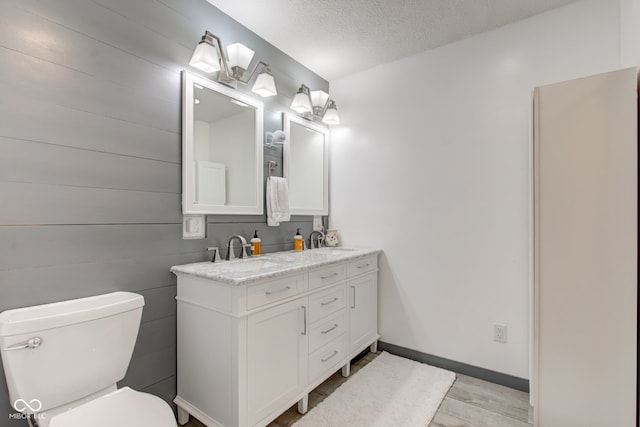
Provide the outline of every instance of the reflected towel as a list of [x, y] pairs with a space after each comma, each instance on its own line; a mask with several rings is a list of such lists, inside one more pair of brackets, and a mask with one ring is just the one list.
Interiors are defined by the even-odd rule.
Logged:
[[270, 226], [278, 226], [282, 222], [286, 222], [290, 220], [288, 188], [287, 179], [280, 177], [268, 177], [266, 187], [267, 224]]

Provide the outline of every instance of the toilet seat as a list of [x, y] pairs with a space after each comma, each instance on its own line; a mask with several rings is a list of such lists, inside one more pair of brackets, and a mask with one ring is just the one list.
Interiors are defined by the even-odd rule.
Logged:
[[167, 403], [158, 397], [148, 393], [135, 391], [126, 386], [106, 395], [54, 416], [49, 421], [49, 427], [85, 427], [89, 425], [93, 427], [176, 427], [177, 425], [173, 412]]

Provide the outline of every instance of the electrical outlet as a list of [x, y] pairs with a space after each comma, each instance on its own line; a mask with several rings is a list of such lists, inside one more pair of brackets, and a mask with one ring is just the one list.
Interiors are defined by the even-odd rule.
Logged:
[[494, 326], [494, 341], [502, 343], [506, 343], [507, 341], [507, 326], [504, 324], [500, 324], [496, 323], [492, 326]]
[[206, 236], [206, 217], [203, 215], [183, 215], [183, 239], [204, 239]]

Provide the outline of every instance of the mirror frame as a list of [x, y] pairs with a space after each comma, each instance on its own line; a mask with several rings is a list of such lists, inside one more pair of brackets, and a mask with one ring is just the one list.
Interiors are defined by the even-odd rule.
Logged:
[[[263, 149], [263, 116], [264, 108], [262, 102], [241, 93], [233, 89], [187, 71], [183, 69], [182, 74], [182, 189], [182, 208], [183, 214], [218, 214], [235, 215], [264, 214], [264, 197], [263, 172], [264, 168]], [[194, 161], [194, 98], [193, 89], [194, 83], [233, 99], [237, 100], [255, 108], [255, 142], [256, 192], [255, 204], [251, 206], [225, 205], [218, 205], [195, 203], [195, 179], [196, 173]]]
[[323, 207], [318, 209], [309, 209], [297, 208], [290, 203], [290, 213], [298, 215], [328, 215], [329, 211], [328, 195], [329, 155], [328, 157], [329, 141], [329, 129], [319, 125], [311, 121], [289, 113], [283, 113], [283, 123], [284, 131], [287, 137], [286, 143], [283, 149], [283, 174], [289, 183], [291, 179], [289, 166], [290, 164], [291, 124], [292, 122], [323, 134], [324, 138], [323, 178]]

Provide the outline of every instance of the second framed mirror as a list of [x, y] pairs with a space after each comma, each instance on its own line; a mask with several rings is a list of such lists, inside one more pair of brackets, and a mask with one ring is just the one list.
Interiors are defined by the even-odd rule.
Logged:
[[328, 155], [329, 133], [328, 129], [300, 117], [285, 113], [283, 118], [284, 124], [284, 131], [287, 136], [287, 142], [284, 147], [283, 158], [283, 172], [289, 186], [289, 205], [291, 214], [306, 215], [328, 215]]

